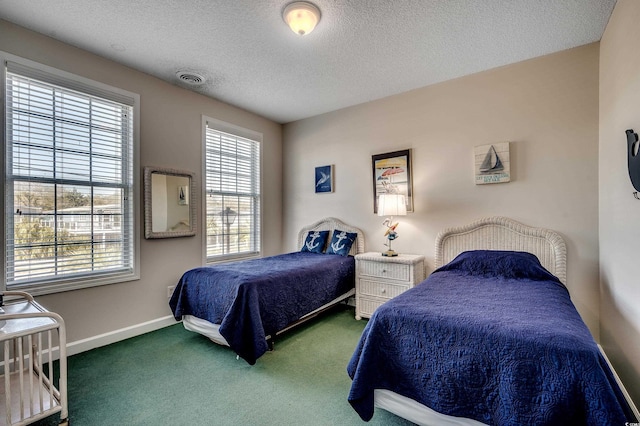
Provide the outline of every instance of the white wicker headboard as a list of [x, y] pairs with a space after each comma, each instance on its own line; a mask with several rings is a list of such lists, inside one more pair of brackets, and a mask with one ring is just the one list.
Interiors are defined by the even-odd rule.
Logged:
[[330, 230], [329, 239], [330, 239], [335, 229], [352, 233], [357, 233], [357, 237], [349, 253], [351, 255], [359, 254], [364, 252], [364, 235], [363, 231], [356, 227], [348, 225], [338, 219], [329, 217], [330, 218], [325, 218], [311, 225], [303, 227], [299, 232], [298, 237], [298, 248], [301, 248], [309, 231], [315, 231]]
[[436, 239], [436, 267], [440, 267], [452, 260], [463, 251], [472, 250], [505, 250], [529, 252], [537, 256], [544, 267], [566, 284], [566, 245], [561, 235], [554, 231], [542, 228], [531, 227], [505, 217], [492, 217], [482, 219], [465, 226], [446, 229], [440, 232]]

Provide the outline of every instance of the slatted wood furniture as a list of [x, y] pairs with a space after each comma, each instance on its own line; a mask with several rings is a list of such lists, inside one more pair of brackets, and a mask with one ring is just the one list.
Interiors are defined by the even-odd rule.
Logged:
[[[48, 311], [36, 302], [28, 293], [13, 291], [1, 293], [4, 298], [11, 298], [11, 301], [3, 305], [0, 315], [0, 390], [0, 424], [13, 425], [27, 425], [55, 414], [59, 412], [61, 425], [68, 425], [66, 338], [65, 323], [60, 315]], [[54, 363], [54, 354], [59, 351], [59, 363]], [[55, 385], [54, 375], [57, 379], [58, 386]]]

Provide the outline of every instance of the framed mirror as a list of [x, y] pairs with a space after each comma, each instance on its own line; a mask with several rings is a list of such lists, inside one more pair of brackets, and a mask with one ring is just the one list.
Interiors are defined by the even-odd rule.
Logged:
[[165, 168], [145, 167], [143, 180], [144, 186], [145, 239], [166, 238], [192, 236], [196, 235], [196, 200], [195, 175], [190, 172]]

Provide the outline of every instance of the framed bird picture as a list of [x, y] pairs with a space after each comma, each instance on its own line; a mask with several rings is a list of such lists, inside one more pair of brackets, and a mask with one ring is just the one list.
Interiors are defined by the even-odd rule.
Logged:
[[329, 165], [325, 166], [315, 167], [315, 193], [329, 193], [333, 192], [334, 188], [333, 183], [333, 165]]
[[382, 154], [372, 155], [373, 192], [374, 212], [376, 215], [378, 211], [378, 199], [381, 194], [399, 194], [404, 195], [405, 199], [407, 212], [413, 212], [412, 176], [411, 169], [411, 149], [398, 151]]

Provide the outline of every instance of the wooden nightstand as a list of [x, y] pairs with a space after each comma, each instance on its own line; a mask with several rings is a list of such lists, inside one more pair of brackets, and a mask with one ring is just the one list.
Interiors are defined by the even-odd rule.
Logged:
[[425, 274], [424, 255], [401, 254], [394, 257], [383, 257], [380, 252], [371, 252], [356, 255], [356, 319], [369, 318], [378, 307], [388, 300], [400, 294], [424, 280]]

